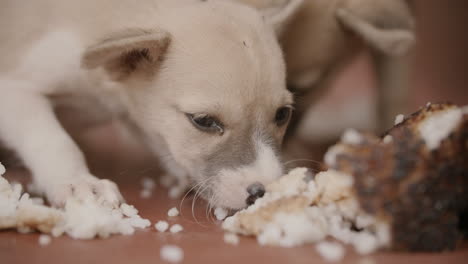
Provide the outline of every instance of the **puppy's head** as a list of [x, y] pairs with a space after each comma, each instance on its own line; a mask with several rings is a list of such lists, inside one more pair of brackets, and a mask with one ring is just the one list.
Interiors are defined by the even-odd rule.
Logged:
[[162, 29], [124, 31], [87, 50], [82, 63], [90, 68], [104, 67], [113, 78], [126, 86], [130, 107], [137, 122], [154, 145], [168, 150], [171, 159], [184, 169], [199, 188], [201, 195], [213, 205], [236, 209], [244, 207], [264, 192], [263, 186], [283, 174], [278, 151], [292, 111], [292, 97], [285, 87], [285, 68], [281, 52], [272, 25], [255, 10], [227, 1], [206, 1], [193, 4], [162, 15], [160, 25]]

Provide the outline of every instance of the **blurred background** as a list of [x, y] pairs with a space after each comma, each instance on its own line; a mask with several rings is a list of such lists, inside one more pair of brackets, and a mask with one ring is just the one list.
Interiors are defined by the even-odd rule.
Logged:
[[[468, 105], [468, 32], [466, 28], [468, 24], [468, 1], [462, 0], [412, 0], [412, 5], [416, 22], [416, 43], [412, 48], [405, 60], [407, 64], [407, 99], [401, 113], [410, 114], [430, 102], [450, 102], [460, 105]], [[374, 70], [369, 52], [365, 49], [355, 59], [340, 72], [325, 95], [315, 104], [311, 107], [299, 131], [300, 142], [292, 143], [292, 147], [288, 148], [291, 153], [287, 159], [309, 158], [321, 161], [321, 156], [326, 147], [338, 138], [345, 128], [351, 127], [362, 130], [376, 131], [376, 114], [375, 109], [377, 88]], [[310, 165], [305, 161], [301, 165]]]

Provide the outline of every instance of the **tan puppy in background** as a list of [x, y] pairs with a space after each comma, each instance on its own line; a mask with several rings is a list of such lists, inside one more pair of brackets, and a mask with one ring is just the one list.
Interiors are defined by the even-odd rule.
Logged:
[[[303, 115], [310, 105], [317, 100], [335, 76], [336, 72], [358, 52], [364, 44], [372, 49], [375, 62], [379, 85], [378, 96], [379, 127], [387, 127], [392, 124], [394, 116], [402, 110], [406, 93], [405, 65], [397, 60], [406, 53], [415, 40], [413, 18], [406, 0], [305, 0], [296, 15], [291, 17], [281, 29], [282, 34], [280, 40], [284, 51], [287, 68], [287, 79], [289, 88], [296, 96], [296, 108], [293, 120], [288, 129], [288, 133], [293, 134]], [[287, 3], [283, 0], [236, 0], [255, 7], [266, 13], [282, 7]]]
[[283, 174], [278, 152], [290, 117], [293, 100], [291, 93], [286, 89], [284, 60], [275, 33], [293, 13], [301, 1], [292, 0], [280, 8], [263, 16], [256, 10], [232, 1], [168, 0], [44, 0], [30, 1], [2, 0], [0, 6], [0, 139], [17, 153], [32, 173], [35, 184], [54, 206], [62, 206], [68, 198], [91, 199], [116, 207], [122, 198], [114, 182], [99, 179], [90, 173], [81, 151], [62, 127], [54, 113], [54, 105], [63, 105], [76, 108], [85, 118], [87, 126], [116, 118], [125, 119], [156, 155], [160, 157], [169, 173], [180, 179], [189, 178], [211, 205], [237, 209], [245, 206], [264, 194], [264, 186]]

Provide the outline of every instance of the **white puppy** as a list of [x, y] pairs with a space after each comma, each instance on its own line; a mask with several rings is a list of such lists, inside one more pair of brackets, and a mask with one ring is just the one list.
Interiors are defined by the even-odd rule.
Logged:
[[[292, 98], [285, 85], [285, 67], [274, 29], [295, 12], [293, 8], [286, 8], [262, 16], [258, 11], [230, 1], [170, 0], [44, 0], [30, 1], [2, 0], [0, 6], [0, 139], [17, 153], [32, 173], [35, 184], [55, 206], [61, 206], [71, 196], [116, 205], [122, 200], [116, 185], [112, 181], [98, 179], [89, 172], [81, 151], [62, 127], [54, 113], [54, 106], [59, 103], [81, 108], [95, 122], [102, 122], [116, 116], [128, 119], [155, 154], [162, 157], [169, 173], [180, 178], [188, 177], [201, 188], [201, 194], [215, 206], [241, 208], [263, 194], [263, 186], [283, 173], [278, 152], [291, 112]], [[298, 0], [291, 0], [292, 6], [297, 6]]]

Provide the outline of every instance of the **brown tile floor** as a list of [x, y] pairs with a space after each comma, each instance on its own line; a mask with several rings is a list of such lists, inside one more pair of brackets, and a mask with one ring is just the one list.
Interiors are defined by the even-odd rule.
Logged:
[[[134, 236], [114, 236], [108, 239], [84, 240], [74, 240], [67, 237], [54, 238], [51, 244], [41, 248], [38, 243], [38, 234], [19, 234], [13, 231], [0, 232], [0, 264], [39, 263], [141, 263], [162, 263], [159, 254], [161, 246], [168, 243], [177, 245], [183, 248], [185, 253], [184, 263], [286, 263], [324, 263], [311, 245], [289, 249], [259, 246], [254, 239], [249, 237], [243, 238], [237, 247], [223, 243], [223, 233], [220, 227], [220, 222], [207, 218], [205, 212], [205, 204], [201, 201], [196, 201], [192, 216], [192, 197], [187, 198], [181, 205], [180, 200], [172, 200], [167, 197], [167, 191], [158, 186], [150, 199], [139, 198], [140, 180], [143, 176], [157, 177], [160, 173], [155, 169], [152, 161], [146, 155], [134, 154], [135, 152], [121, 146], [114, 141], [112, 136], [108, 136], [106, 142], [98, 141], [90, 142], [99, 147], [87, 151], [89, 162], [95, 174], [101, 177], [115, 179], [118, 183], [128, 203], [135, 205], [140, 211], [141, 215], [154, 223], [158, 220], [167, 218], [166, 214], [168, 209], [174, 206], [181, 206], [182, 215], [169, 222], [174, 223], [181, 223], [185, 230], [177, 235], [156, 232], [153, 227], [143, 231], [138, 231]], [[464, 243], [463, 248], [455, 252], [435, 254], [415, 254], [382, 252], [366, 257], [378, 263], [467, 263], [468, 255], [468, 244]], [[25, 182], [28, 173], [20, 169], [10, 169], [5, 177]], [[348, 250], [344, 263], [360, 263], [364, 258]]]

